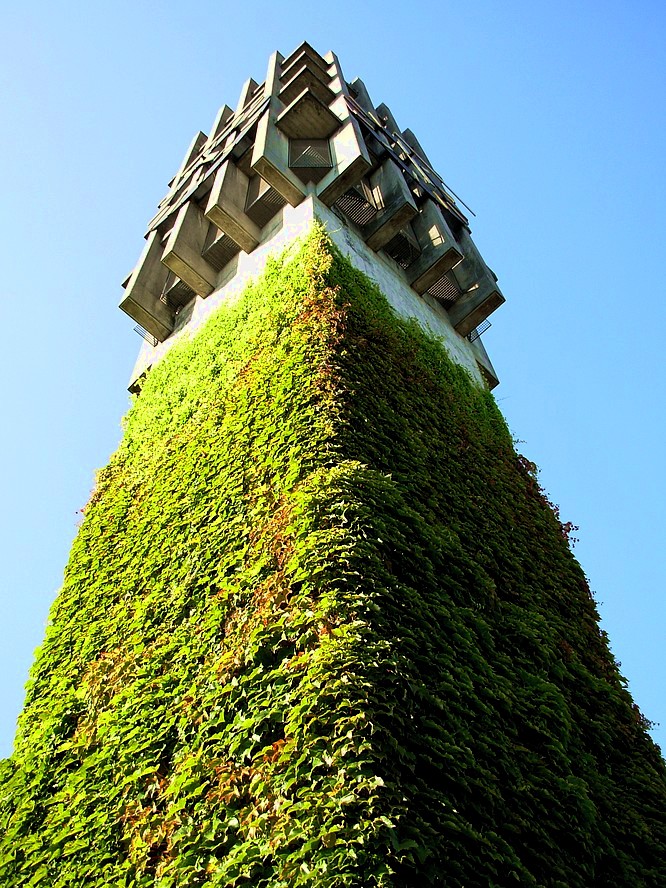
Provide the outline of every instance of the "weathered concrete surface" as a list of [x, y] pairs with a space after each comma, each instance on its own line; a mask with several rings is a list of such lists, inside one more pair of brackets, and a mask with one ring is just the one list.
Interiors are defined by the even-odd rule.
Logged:
[[251, 164], [253, 171], [263, 177], [291, 206], [297, 206], [304, 198], [306, 189], [289, 167], [289, 138], [276, 127], [275, 122], [281, 110], [281, 102], [273, 97], [267, 110], [259, 121], [255, 143], [253, 150]]
[[461, 335], [467, 335], [505, 301], [497, 285], [496, 278], [485, 263], [467, 231], [463, 229], [457, 236], [465, 258], [453, 269], [453, 273], [463, 294], [449, 310], [451, 322]]
[[200, 208], [191, 200], [182, 206], [177, 215], [174, 226], [165, 244], [162, 262], [179, 277], [197, 294], [204, 297], [209, 295], [215, 287], [217, 274], [202, 255], [210, 223], [205, 217]]
[[401, 172], [393, 160], [388, 158], [370, 178], [370, 184], [374, 193], [378, 194], [380, 210], [376, 218], [364, 227], [364, 234], [366, 242], [371, 249], [378, 250], [387, 244], [418, 212], [416, 204]]
[[307, 234], [316, 218], [323, 222], [336, 246], [362, 271], [378, 285], [396, 312], [402, 317], [415, 319], [424, 328], [440, 339], [452, 359], [465, 368], [479, 385], [485, 385], [473, 345], [453, 329], [446, 310], [427, 294], [420, 296], [411, 288], [400, 269], [389, 259], [374, 251], [334, 213], [313, 196], [309, 196], [297, 207], [286, 206], [272, 224], [263, 230], [263, 242], [250, 254], [240, 253], [233, 268], [226, 268], [219, 274], [217, 288], [206, 299], [198, 298], [187, 314], [187, 322], [180, 328], [177, 317], [175, 331], [167, 340], [154, 347], [144, 342], [131, 376], [130, 388], [148, 368], [158, 362], [169, 349], [184, 336], [193, 335], [200, 325], [221, 305], [236, 300], [250, 280], [261, 274], [269, 257], [282, 253], [295, 240]]
[[411, 285], [417, 292], [422, 294], [444, 274], [456, 265], [463, 257], [454, 237], [438, 207], [427, 198], [420, 212], [413, 220], [413, 228], [422, 250], [422, 255], [408, 268], [408, 277]]
[[245, 251], [249, 252], [257, 246], [261, 237], [260, 229], [245, 213], [249, 179], [230, 159], [224, 163], [217, 172], [205, 212], [206, 217], [222, 231], [227, 234]]
[[139, 323], [148, 333], [160, 340], [167, 339], [174, 327], [174, 313], [159, 299], [170, 271], [161, 261], [163, 248], [158, 231], [152, 231], [148, 238], [140, 259], [130, 277], [120, 307]]

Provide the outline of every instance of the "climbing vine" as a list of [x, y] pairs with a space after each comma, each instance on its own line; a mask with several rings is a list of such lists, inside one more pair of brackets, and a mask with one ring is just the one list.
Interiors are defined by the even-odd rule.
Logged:
[[666, 878], [664, 765], [608, 649], [586, 581], [567, 544], [570, 530], [552, 510], [526, 461], [517, 454], [495, 402], [418, 325], [396, 318], [377, 288], [338, 254], [319, 228], [278, 260], [234, 304], [223, 306], [191, 340], [178, 343], [148, 376], [126, 419], [123, 443], [97, 478], [31, 678], [13, 756], [0, 769], [0, 883], [4, 886], [267, 886], [335, 886], [664, 885]]

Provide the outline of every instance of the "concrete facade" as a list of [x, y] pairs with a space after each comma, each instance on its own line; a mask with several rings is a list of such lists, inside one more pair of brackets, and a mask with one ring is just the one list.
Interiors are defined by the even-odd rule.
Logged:
[[305, 234], [316, 217], [323, 222], [339, 248], [380, 287], [398, 313], [415, 319], [441, 338], [453, 358], [490, 389], [498, 379], [479, 338], [479, 326], [504, 300], [493, 273], [488, 269], [471, 238], [468, 222], [410, 130], [401, 131], [386, 104], [374, 106], [362, 81], [346, 82], [335, 54], [320, 55], [305, 42], [287, 57], [273, 53], [262, 85], [251, 78], [244, 84], [235, 112], [226, 104], [219, 110], [209, 135], [197, 133], [146, 233], [147, 245], [127, 283], [121, 308], [137, 322], [144, 341], [129, 388], [138, 391], [141, 377], [178, 339], [196, 329], [217, 305], [236, 296], [249, 279], [261, 272], [268, 256], [284, 250], [293, 239]]

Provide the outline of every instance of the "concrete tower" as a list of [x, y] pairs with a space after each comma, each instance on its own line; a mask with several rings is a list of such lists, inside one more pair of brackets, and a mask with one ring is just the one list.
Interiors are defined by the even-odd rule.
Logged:
[[467, 218], [410, 130], [401, 131], [386, 105], [374, 105], [361, 80], [346, 82], [337, 59], [303, 44], [289, 56], [273, 55], [263, 84], [248, 79], [235, 109], [222, 107], [209, 134], [197, 134], [148, 229], [144, 252], [126, 283], [122, 305], [145, 339], [129, 386], [135, 396], [120, 447], [98, 476], [31, 677], [12, 759], [0, 763], [0, 883], [3, 887], [180, 888], [199, 886], [406, 888], [492, 886], [663, 886], [666, 882], [665, 766], [608, 648], [584, 574], [569, 550], [568, 534], [537, 483], [534, 467], [518, 454], [490, 393], [498, 379], [478, 335], [504, 297], [470, 237]]

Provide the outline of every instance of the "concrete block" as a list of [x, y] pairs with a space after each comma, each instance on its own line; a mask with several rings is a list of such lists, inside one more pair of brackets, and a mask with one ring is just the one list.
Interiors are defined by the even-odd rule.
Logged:
[[250, 163], [251, 168], [267, 182], [292, 206], [299, 205], [306, 195], [306, 187], [289, 168], [289, 138], [276, 127], [275, 122], [282, 105], [276, 97], [272, 97], [268, 108], [259, 120]]
[[325, 59], [321, 56], [305, 41], [296, 50], [283, 60], [281, 67], [281, 78], [283, 83], [291, 79], [297, 70], [304, 65], [308, 66], [319, 75], [322, 82], [327, 83], [331, 80], [330, 70], [330, 66]]
[[304, 138], [308, 137], [326, 139], [333, 135], [341, 126], [340, 118], [320, 99], [307, 87], [276, 117], [276, 125], [288, 138]]
[[289, 166], [302, 182], [307, 183], [312, 182], [316, 183], [320, 182], [332, 167], [332, 160], [329, 139], [313, 139], [290, 139], [290, 151]]
[[207, 296], [215, 289], [217, 273], [202, 256], [202, 252], [208, 231], [209, 223], [200, 208], [192, 201], [188, 201], [178, 211], [174, 226], [168, 236], [164, 249], [162, 262], [187, 284], [194, 292], [203, 297]]
[[200, 131], [193, 139], [176, 174], [169, 183], [169, 187], [175, 186], [181, 178], [186, 169], [199, 154], [208, 140], [207, 135]]
[[145, 247], [139, 260], [128, 281], [124, 297], [120, 303], [120, 308], [159, 341], [164, 341], [172, 332], [174, 325], [174, 313], [160, 298], [170, 272], [161, 262], [163, 251], [161, 237], [155, 229], [149, 234]]
[[371, 170], [373, 165], [358, 123], [350, 113], [343, 92], [338, 97], [331, 107], [343, 122], [342, 126], [335, 134], [330, 141], [333, 167], [318, 185], [317, 192], [319, 199], [328, 206], [332, 206], [343, 194]]
[[161, 299], [166, 302], [167, 306], [174, 310], [177, 320], [174, 325], [180, 321], [180, 313], [183, 307], [192, 301], [196, 296], [193, 290], [172, 272], [170, 271]]
[[335, 203], [336, 208], [341, 211], [353, 222], [361, 228], [370, 224], [377, 216], [377, 209], [373, 192], [368, 179], [364, 177], [344, 193]]
[[402, 269], [406, 270], [417, 260], [421, 253], [419, 242], [414, 234], [411, 222], [408, 222], [391, 240], [384, 248], [385, 253], [393, 259]]
[[407, 270], [408, 279], [412, 287], [419, 293], [423, 293], [443, 275], [461, 261], [463, 255], [440, 210], [431, 199], [426, 199], [419, 213], [412, 221], [412, 226], [422, 252]]
[[219, 229], [211, 222], [202, 254], [203, 258], [218, 272], [222, 271], [238, 254], [240, 250], [239, 245], [231, 238]]
[[380, 122], [377, 112], [374, 106], [364, 83], [360, 78], [355, 78], [350, 85], [353, 98], [370, 117], [378, 123]]
[[457, 238], [465, 258], [452, 270], [462, 294], [449, 310], [449, 317], [456, 330], [463, 335], [468, 334], [505, 301], [497, 285], [496, 278], [484, 261], [474, 243], [467, 229], [463, 227]]
[[284, 59], [280, 52], [276, 51], [270, 55], [267, 71], [266, 78], [264, 85], [263, 98], [269, 98], [277, 95], [280, 89], [280, 76], [282, 63]]
[[456, 267], [454, 275], [462, 292], [466, 292], [480, 279], [490, 272], [472, 239], [467, 228], [463, 227], [458, 234], [457, 239], [464, 256], [463, 261]]
[[224, 132], [234, 115], [233, 109], [225, 104], [220, 109], [217, 114], [208, 139], [208, 143], [211, 144]]
[[370, 177], [370, 184], [379, 209], [378, 216], [364, 227], [364, 235], [366, 242], [371, 249], [378, 250], [384, 246], [418, 213], [418, 209], [400, 168], [391, 159], [387, 159]]
[[260, 229], [245, 212], [248, 190], [249, 179], [230, 159], [220, 167], [216, 174], [205, 212], [206, 218], [213, 222], [219, 229], [233, 239], [245, 252], [249, 252], [256, 247], [260, 239]]
[[331, 78], [328, 84], [332, 91], [338, 96], [350, 96], [349, 89], [337, 57], [334, 53], [330, 52], [324, 58], [325, 64], [329, 65], [328, 70]]
[[335, 135], [331, 140], [331, 149], [333, 168], [318, 185], [317, 192], [320, 200], [328, 206], [332, 206], [338, 198], [370, 171], [372, 164], [363, 140], [355, 121], [350, 119]]
[[411, 130], [412, 129], [406, 129], [401, 134], [404, 141], [431, 167], [430, 161], [428, 157], [417, 138]]
[[330, 207], [348, 190], [357, 183], [369, 172], [373, 165], [358, 122], [350, 112], [347, 100], [350, 95], [349, 89], [343, 75], [339, 61], [333, 52], [329, 52], [325, 58], [332, 76], [330, 87], [338, 95], [331, 108], [344, 124], [331, 138], [331, 148], [333, 167], [330, 173], [324, 177], [317, 187], [318, 198]]
[[235, 113], [238, 115], [242, 113], [245, 108], [252, 98], [259, 85], [253, 78], [249, 78], [244, 84], [240, 94]]
[[[370, 112], [365, 106], [362, 109], [370, 120], [379, 126], [371, 129], [362, 128], [366, 147], [375, 163], [382, 160], [391, 154], [393, 138], [384, 126], [384, 122], [380, 118], [378, 110], [374, 109]], [[384, 108], [387, 106], [379, 106]]]
[[380, 120], [385, 127], [391, 132], [399, 135], [401, 131], [392, 113], [386, 104], [383, 103], [378, 105], [376, 109]]
[[494, 278], [489, 271], [482, 277], [453, 304], [449, 310], [449, 318], [456, 331], [465, 337], [505, 301]]
[[309, 90], [319, 101], [328, 106], [335, 98], [334, 92], [321, 80], [319, 75], [310, 67], [303, 65], [288, 81], [284, 82], [278, 94], [281, 101], [288, 105], [304, 91]]

